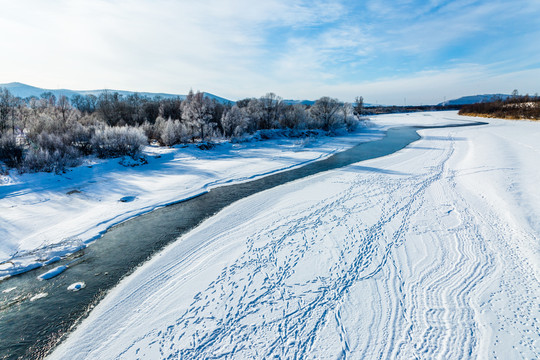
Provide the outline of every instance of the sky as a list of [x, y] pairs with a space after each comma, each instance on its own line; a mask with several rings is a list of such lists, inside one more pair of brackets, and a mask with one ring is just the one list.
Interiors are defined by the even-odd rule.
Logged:
[[108, 89], [185, 94], [191, 89], [205, 91], [233, 100], [261, 96], [271, 91], [285, 99], [313, 99], [328, 96], [351, 102], [357, 96], [363, 96], [367, 103], [406, 105], [432, 104], [467, 95], [512, 92], [515, 88], [522, 94], [540, 92], [540, 0], [440, 1], [375, 0], [369, 1], [320, 0], [307, 1], [299, 0], [151, 0], [0, 0], [0, 83], [19, 82], [50, 89], [66, 88], [79, 90]]

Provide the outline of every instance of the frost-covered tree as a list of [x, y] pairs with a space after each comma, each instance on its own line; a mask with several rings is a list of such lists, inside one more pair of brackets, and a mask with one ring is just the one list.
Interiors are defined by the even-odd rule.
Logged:
[[212, 119], [212, 102], [201, 92], [198, 91], [195, 95], [191, 89], [186, 98], [182, 104], [182, 119], [189, 125], [199, 130], [201, 141], [205, 141], [205, 132], [211, 132], [212, 126], [209, 121]]
[[[125, 96], [115, 93], [104, 92], [99, 97], [76, 95], [69, 101], [64, 95], [57, 98], [51, 93], [45, 93], [39, 98], [35, 97], [22, 100], [12, 96], [6, 89], [0, 89], [0, 163], [9, 167], [16, 167], [22, 171], [63, 171], [65, 167], [78, 164], [82, 156], [93, 153], [101, 157], [128, 155], [135, 156], [149, 139], [157, 141], [162, 145], [170, 146], [198, 138], [203, 141], [210, 137], [238, 137], [260, 130], [279, 128], [286, 129], [319, 129], [331, 130], [345, 125], [349, 131], [357, 122], [352, 119], [350, 105], [345, 105], [342, 109], [336, 99], [324, 97], [308, 108], [301, 104], [287, 105], [273, 92], [259, 98], [249, 98], [239, 101], [233, 106], [219, 103], [204, 96], [202, 92], [190, 92], [184, 102], [179, 98], [170, 99], [150, 98], [136, 94]], [[267, 136], [269, 132], [261, 132], [261, 137]]]
[[134, 158], [138, 155], [142, 148], [147, 143], [147, 139], [142, 129], [128, 126], [123, 127], [105, 127], [101, 129], [97, 129], [92, 138], [91, 142], [95, 152], [99, 157], [106, 158], [124, 156], [126, 155]]
[[247, 128], [247, 132], [251, 133], [257, 130], [261, 129], [260, 125], [263, 121], [263, 111], [261, 102], [257, 99], [251, 99], [248, 103], [246, 107], [242, 108], [245, 113], [246, 113], [248, 121]]
[[316, 101], [314, 105], [310, 108], [310, 112], [313, 117], [320, 122], [323, 130], [327, 131], [331, 129], [336, 121], [337, 115], [340, 108], [340, 104], [338, 100], [333, 98], [327, 97], [322, 97]]
[[346, 102], [342, 104], [341, 103], [340, 111], [344, 121], [353, 115], [353, 109], [350, 103]]
[[244, 110], [235, 105], [228, 111], [223, 114], [221, 121], [225, 137], [239, 136], [243, 135], [247, 131], [248, 125], [248, 118]]
[[250, 101], [254, 99], [252, 98], [243, 98], [245, 99], [238, 100], [235, 105], [239, 107], [239, 108], [243, 108], [247, 107]]
[[353, 131], [357, 128], [358, 122], [354, 117], [353, 115], [354, 111], [352, 105], [348, 103], [343, 103], [341, 107], [342, 120], [348, 132], [352, 132]]
[[156, 124], [159, 129], [159, 139], [161, 143], [167, 146], [172, 146], [187, 141], [187, 132], [184, 125], [178, 120], [171, 120], [173, 119], [164, 120], [163, 118], [159, 118], [156, 120]]
[[52, 171], [59, 172], [64, 171], [66, 167], [80, 165], [81, 155], [90, 153], [90, 141], [92, 128], [83, 125], [74, 119], [64, 119], [61, 112], [57, 108], [48, 107], [35, 117], [29, 117], [26, 121], [24, 132], [19, 133], [16, 145], [27, 147], [24, 158], [17, 164], [20, 171]]
[[75, 149], [71, 148], [51, 150], [39, 148], [30, 148], [25, 157], [21, 167], [21, 171], [32, 172], [42, 171], [59, 173], [64, 172], [66, 168], [80, 165], [81, 161], [80, 154]]
[[301, 104], [293, 104], [285, 107], [282, 115], [280, 118], [280, 126], [283, 128], [298, 129], [302, 129], [307, 127], [310, 122], [309, 114], [306, 110], [305, 106]]

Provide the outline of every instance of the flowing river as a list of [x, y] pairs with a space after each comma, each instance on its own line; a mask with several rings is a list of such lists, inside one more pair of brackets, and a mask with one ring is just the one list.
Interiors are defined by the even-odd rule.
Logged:
[[[0, 283], [0, 359], [42, 359], [92, 308], [103, 296], [123, 278], [165, 246], [233, 202], [261, 191], [321, 172], [342, 167], [365, 160], [392, 154], [420, 138], [416, 130], [433, 128], [480, 125], [485, 123], [475, 122], [440, 126], [416, 127], [402, 127], [389, 129], [385, 137], [379, 140], [363, 143], [325, 159], [295, 169], [282, 172], [244, 183], [218, 187], [200, 196], [165, 207], [140, 216], [113, 227], [89, 247], [59, 262], [8, 279]], [[60, 265], [68, 265], [68, 269], [59, 275], [48, 280], [39, 280], [37, 276]], [[85, 282], [85, 288], [75, 292], [67, 290], [68, 286], [77, 282]], [[187, 253], [199, 244], [184, 243]]]

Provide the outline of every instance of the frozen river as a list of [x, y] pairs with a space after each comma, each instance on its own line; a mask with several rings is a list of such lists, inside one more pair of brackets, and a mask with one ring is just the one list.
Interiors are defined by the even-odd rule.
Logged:
[[[419, 138], [416, 127], [391, 128], [383, 139], [364, 143], [323, 160], [292, 170], [271, 175], [258, 180], [217, 188], [196, 198], [160, 209], [128, 221], [112, 228], [95, 244], [63, 260], [39, 269], [40, 274], [67, 264], [67, 271], [48, 280], [37, 279], [34, 271], [0, 282], [0, 333], [11, 335], [0, 337], [0, 354], [8, 359], [24, 355], [41, 356], [82, 316], [112, 287], [123, 277], [161, 248], [233, 202], [264, 190], [320, 172], [342, 167], [361, 161], [388, 155], [403, 148]], [[65, 291], [70, 284], [83, 281], [85, 285], [84, 291], [72, 292]], [[200, 244], [184, 242], [185, 254], [191, 254]]]

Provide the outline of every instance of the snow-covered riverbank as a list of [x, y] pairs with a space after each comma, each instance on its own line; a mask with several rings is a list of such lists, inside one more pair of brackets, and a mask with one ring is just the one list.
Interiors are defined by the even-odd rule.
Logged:
[[119, 159], [105, 160], [95, 160], [87, 165], [72, 169], [65, 174], [59, 175], [45, 173], [4, 176], [0, 178], [0, 262], [0, 279], [41, 266], [84, 247], [97, 238], [108, 228], [123, 221], [162, 206], [198, 195], [222, 184], [240, 182], [288, 169], [327, 157], [334, 153], [351, 147], [359, 142], [372, 140], [383, 136], [385, 124], [373, 124], [349, 136], [290, 139], [280, 139], [234, 144], [226, 143], [209, 150], [201, 150], [194, 146], [170, 148], [147, 147], [144, 154], [149, 164], [133, 167], [119, 165]]
[[369, 141], [382, 137], [388, 127], [414, 123], [427, 124], [432, 120], [431, 116], [422, 117], [420, 122], [405, 118], [400, 122], [389, 121], [383, 115], [368, 126], [346, 136], [291, 139], [285, 138], [236, 144], [226, 143], [209, 150], [200, 150], [194, 146], [173, 148], [147, 147], [145, 153], [148, 164], [134, 167], [120, 165], [119, 159], [105, 160], [96, 159], [87, 165], [74, 168], [62, 175], [43, 173], [17, 175], [13, 171], [10, 176], [0, 177], [0, 271], [0, 279], [42, 266], [85, 247], [113, 225], [160, 207], [201, 194], [216, 186], [249, 180], [292, 168], [321, 159], [365, 141]]
[[[259, 358], [281, 357], [333, 358], [343, 356], [355, 358], [538, 358], [540, 323], [540, 263], [540, 189], [534, 181], [540, 172], [540, 122], [491, 120], [487, 126], [422, 130], [422, 139], [396, 154], [323, 173], [259, 193], [229, 206], [160, 253], [113, 289], [51, 358], [206, 358], [210, 357]], [[452, 113], [384, 115], [376, 119], [383, 126], [438, 124], [463, 119]], [[201, 243], [196, 251], [184, 254], [181, 243], [188, 240]]]

